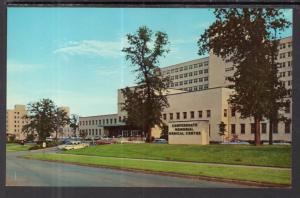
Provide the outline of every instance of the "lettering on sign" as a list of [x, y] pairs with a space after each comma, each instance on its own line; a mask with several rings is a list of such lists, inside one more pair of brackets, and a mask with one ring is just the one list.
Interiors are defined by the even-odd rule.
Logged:
[[198, 123], [174, 123], [169, 125], [169, 135], [201, 135], [200, 129], [199, 128]]

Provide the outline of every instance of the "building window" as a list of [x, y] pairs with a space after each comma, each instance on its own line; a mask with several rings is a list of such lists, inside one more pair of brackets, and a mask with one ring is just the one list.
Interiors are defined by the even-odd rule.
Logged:
[[287, 105], [285, 109], [285, 113], [290, 113], [290, 101], [287, 101]]
[[[121, 122], [121, 116], [119, 116], [119, 122]], [[100, 120], [99, 119], [99, 121], [100, 121]], [[100, 123], [101, 125], [101, 122]]]
[[199, 70], [199, 75], [202, 74], [203, 74], [203, 70]]
[[194, 111], [191, 111], [190, 114], [191, 119], [194, 119]]
[[276, 134], [278, 133], [278, 123], [274, 123], [273, 126], [273, 133]]
[[176, 114], [176, 119], [180, 119], [180, 113], [178, 111]]
[[210, 118], [211, 116], [211, 110], [207, 110], [207, 118]]
[[251, 133], [254, 134], [255, 132], [255, 123], [251, 123]]
[[235, 124], [231, 124], [231, 134], [235, 134], [236, 132]]
[[201, 118], [202, 118], [203, 114], [202, 111], [198, 111], [198, 117]]
[[227, 117], [227, 109], [224, 109], [224, 117]]
[[244, 124], [239, 125], [241, 126], [241, 134], [245, 134], [245, 124]]
[[116, 124], [117, 123], [117, 119], [115, 117], [114, 119], [114, 123]]
[[91, 125], [91, 121], [89, 121], [89, 125]]
[[286, 121], [285, 124], [285, 133], [290, 133], [290, 121]]
[[208, 73], [208, 69], [204, 69], [204, 73]]
[[166, 120], [166, 114], [163, 114], [163, 119]]
[[204, 77], [204, 81], [208, 81], [208, 77]]
[[231, 108], [231, 116], [234, 117], [235, 117], [236, 114], [234, 113], [236, 112], [235, 108]]
[[170, 113], [169, 116], [170, 116], [170, 120], [173, 120], [173, 113]]
[[262, 129], [261, 128], [262, 134], [266, 134], [267, 126], [267, 124], [266, 123], [262, 123], [261, 125]]
[[205, 84], [204, 87], [204, 89], [208, 89], [208, 84]]
[[183, 119], [187, 119], [187, 112], [183, 112]]

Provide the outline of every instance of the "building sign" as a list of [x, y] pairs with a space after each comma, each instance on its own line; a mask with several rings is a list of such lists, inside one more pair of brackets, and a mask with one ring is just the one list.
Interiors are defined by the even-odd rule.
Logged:
[[208, 135], [209, 124], [208, 121], [203, 121], [197, 120], [199, 121], [195, 121], [175, 122], [170, 122], [169, 125], [168, 136], [169, 134], [169, 144], [209, 144]]

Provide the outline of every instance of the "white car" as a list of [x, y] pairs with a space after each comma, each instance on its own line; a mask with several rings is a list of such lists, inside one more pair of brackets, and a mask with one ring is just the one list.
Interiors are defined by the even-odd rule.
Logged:
[[90, 145], [86, 143], [82, 143], [79, 141], [71, 141], [63, 145], [58, 146], [58, 149], [63, 150], [68, 150], [81, 149], [89, 146]]
[[233, 145], [231, 144], [236, 145], [249, 145], [250, 143], [245, 141], [237, 140], [233, 141], [228, 141], [220, 143], [222, 144], [230, 144]]

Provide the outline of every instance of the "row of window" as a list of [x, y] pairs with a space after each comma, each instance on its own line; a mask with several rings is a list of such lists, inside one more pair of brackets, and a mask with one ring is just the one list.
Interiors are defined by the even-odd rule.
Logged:
[[205, 74], [209, 73], [208, 72], [208, 69], [203, 69], [205, 70], [201, 70], [187, 73], [177, 75], [171, 76], [170, 77], [171, 80], [189, 77], [194, 76]]
[[289, 71], [285, 72], [279, 72], [278, 75], [279, 77], [292, 76], [292, 71]]
[[170, 87], [182, 86], [183, 85], [195, 83], [201, 82], [205, 82], [208, 81], [208, 77], [203, 77], [205, 78], [201, 78], [197, 79], [199, 78], [193, 79], [182, 81], [172, 83], [174, 82], [172, 82], [170, 85]]
[[292, 67], [292, 61], [286, 61], [288, 62], [284, 62], [278, 63], [278, 68], [284, 68], [287, 64], [288, 67]]
[[[291, 106], [290, 108], [291, 104], [289, 100], [288, 99], [289, 104], [286, 108], [285, 106], [285, 113], [290, 113], [291, 111]], [[231, 117], [235, 117], [236, 115], [236, 110], [233, 108], [231, 108]], [[228, 113], [228, 110], [226, 109], [224, 109], [223, 114], [224, 117], [227, 117]]]
[[[279, 59], [285, 58], [288, 57], [292, 57], [292, 52], [290, 51], [291, 52], [284, 53], [280, 53], [279, 55]], [[286, 55], [287, 53], [287, 57]], [[276, 58], [277, 60], [277, 57]]]
[[[181, 114], [183, 119], [188, 119], [187, 117], [188, 113], [186, 112], [181, 112], [183, 113], [178, 112], [174, 113], [170, 113], [168, 114], [169, 116], [169, 120], [173, 120], [176, 115], [176, 119], [179, 120], [181, 119]], [[193, 111], [190, 111], [189, 114], [189, 119], [195, 119], [196, 117], [199, 118], [203, 118], [203, 112], [202, 110], [197, 112]], [[206, 117], [209, 118], [211, 117], [211, 110], [206, 110]], [[167, 120], [167, 115], [165, 112], [163, 115], [163, 120]]]
[[[79, 124], [81, 126], [88, 125], [86, 126], [91, 125], [99, 125], [97, 124], [101, 125], [104, 124], [102, 125], [107, 124], [116, 124], [117, 122], [117, 118], [108, 118], [110, 119], [96, 120], [92, 120], [80, 121]], [[123, 119], [122, 121], [122, 117], [120, 115], [119, 118], [119, 122], [122, 122], [124, 120], [125, 120], [125, 116], [124, 115]]]
[[191, 92], [192, 91], [197, 91], [204, 90], [208, 89], [208, 84], [204, 84], [206, 85], [202, 85], [191, 87], [187, 87], [180, 89], [182, 90]]
[[185, 70], [191, 69], [195, 69], [199, 67], [206, 66], [208, 66], [208, 61], [200, 63], [199, 63], [187, 66], [183, 66], [179, 68], [176, 68], [168, 70], [162, 72], [163, 74], [167, 74], [179, 72]]
[[90, 136], [97, 135], [95, 136], [100, 135], [101, 135], [101, 129], [84, 129], [86, 130], [82, 129], [84, 130], [80, 130], [80, 133], [85, 133]]
[[288, 43], [283, 43], [279, 45], [279, 49], [285, 49], [287, 44], [288, 49], [289, 48], [293, 47], [292, 46], [292, 42], [286, 42]]
[[[291, 123], [289, 122], [285, 122], [284, 128], [284, 132], [286, 133], [290, 133], [291, 131]], [[261, 123], [260, 131], [262, 134], [266, 134], [267, 132], [267, 123]], [[246, 132], [246, 124], [240, 124], [240, 134], [245, 134]], [[236, 124], [231, 124], [231, 134], [236, 134], [237, 130], [236, 129]], [[254, 134], [255, 132], [255, 125], [256, 124], [252, 123], [250, 125], [251, 130], [251, 134]], [[275, 124], [274, 125], [273, 133], [277, 134], [278, 132], [278, 124], [279, 123]]]

